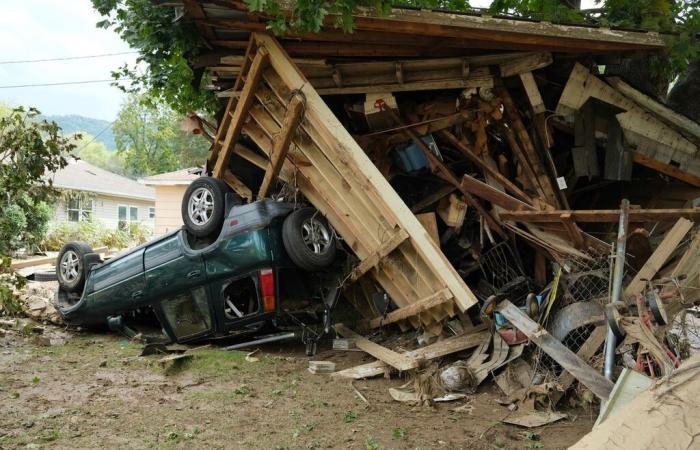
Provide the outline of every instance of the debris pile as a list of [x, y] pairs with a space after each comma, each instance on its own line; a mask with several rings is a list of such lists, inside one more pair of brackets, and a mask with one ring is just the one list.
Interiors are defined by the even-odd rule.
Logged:
[[354, 35], [332, 30], [278, 39], [264, 33], [264, 19], [235, 2], [225, 5], [193, 1], [183, 7], [213, 51], [200, 59], [219, 97], [226, 99], [206, 164], [206, 173], [221, 179], [247, 201], [268, 197], [313, 205], [332, 225], [357, 264], [341, 281], [344, 296], [364, 318], [357, 326], [335, 325], [340, 347], [357, 348], [375, 357], [376, 361], [335, 372], [332, 376], [358, 379], [400, 372], [411, 372], [412, 382], [391, 394], [398, 399], [430, 404], [449, 392], [470, 394], [488, 379], [495, 379], [507, 405], [521, 405], [524, 414], [508, 419], [521, 424], [539, 424], [563, 417], [547, 411], [577, 385], [580, 398], [609, 400], [616, 374], [624, 366], [653, 378], [665, 377], [688, 355], [688, 328], [672, 333], [675, 317], [698, 300], [700, 240], [693, 223], [700, 215], [694, 202], [700, 192], [700, 126], [626, 83], [622, 76], [627, 51], [659, 51], [664, 41], [657, 35], [393, 8], [384, 19], [359, 13]]

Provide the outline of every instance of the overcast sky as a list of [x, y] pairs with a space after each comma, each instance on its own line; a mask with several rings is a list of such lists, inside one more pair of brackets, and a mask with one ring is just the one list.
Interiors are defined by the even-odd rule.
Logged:
[[[22, 64], [6, 64], [7, 61], [43, 59], [125, 52], [132, 50], [112, 31], [95, 28], [95, 23], [102, 19], [92, 8], [90, 0], [24, 0], [18, 1], [0, 0], [0, 86], [111, 79], [110, 72], [126, 62], [133, 62], [136, 56], [132, 54], [99, 58]], [[0, 100], [16, 105], [37, 106], [44, 114], [78, 114], [108, 120], [115, 118], [124, 96], [119, 90], [108, 83], [0, 89]]]
[[[17, 64], [7, 64], [6, 61], [45, 59], [124, 52], [132, 50], [113, 31], [95, 28], [95, 23], [102, 19], [93, 9], [90, 0], [0, 0], [0, 86], [99, 80], [111, 79], [110, 72], [126, 62], [134, 63], [136, 54], [87, 59]], [[107, 82], [90, 84], [15, 88], [0, 88], [0, 100], [16, 105], [37, 106], [44, 114], [78, 114], [111, 121], [115, 118], [125, 95]], [[472, 7], [487, 7], [491, 0], [471, 0]], [[584, 0], [583, 8], [593, 6], [593, 0]]]

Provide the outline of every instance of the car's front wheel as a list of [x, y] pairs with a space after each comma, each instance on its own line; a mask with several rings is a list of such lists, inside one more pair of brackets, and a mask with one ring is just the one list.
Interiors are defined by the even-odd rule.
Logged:
[[228, 189], [227, 185], [221, 180], [210, 177], [200, 177], [191, 183], [188, 187], [183, 198], [181, 209], [182, 218], [187, 230], [197, 237], [209, 237], [219, 232], [223, 223], [225, 206], [225, 196]]
[[88, 270], [86, 259], [86, 255], [94, 253], [91, 248], [86, 242], [74, 241], [66, 244], [62, 247], [59, 253], [56, 266], [56, 277], [61, 288], [68, 292], [78, 292], [83, 288]]
[[336, 253], [336, 246], [334, 234], [327, 222], [315, 208], [303, 208], [291, 213], [284, 221], [282, 230], [283, 244], [289, 256], [296, 265], [307, 271], [318, 271], [328, 267], [333, 263]]

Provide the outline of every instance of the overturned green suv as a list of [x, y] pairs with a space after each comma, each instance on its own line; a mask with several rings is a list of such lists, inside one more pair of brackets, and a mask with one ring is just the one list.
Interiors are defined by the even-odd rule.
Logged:
[[267, 199], [245, 204], [219, 180], [201, 176], [189, 186], [182, 204], [184, 227], [103, 262], [84, 242], [67, 243], [59, 253], [56, 268], [59, 286], [54, 303], [68, 324], [80, 326], [105, 326], [130, 334], [143, 324], [156, 325], [171, 342], [187, 342], [203, 339], [229, 338], [242, 335], [274, 340], [299, 336], [309, 343], [319, 336], [307, 324], [320, 321], [328, 329], [330, 311], [337, 299], [337, 278], [333, 269], [336, 258], [336, 241], [333, 231], [325, 220], [315, 209]]

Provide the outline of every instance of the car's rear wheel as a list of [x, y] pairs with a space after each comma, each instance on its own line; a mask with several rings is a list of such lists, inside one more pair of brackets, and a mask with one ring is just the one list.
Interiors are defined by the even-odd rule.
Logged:
[[195, 236], [201, 238], [213, 235], [220, 231], [223, 223], [225, 206], [225, 195], [228, 190], [227, 185], [221, 180], [210, 177], [200, 177], [191, 183], [188, 187], [183, 198], [181, 209], [182, 218], [187, 230]]
[[328, 267], [333, 263], [336, 253], [336, 245], [333, 232], [327, 222], [318, 211], [312, 208], [304, 208], [293, 212], [285, 219], [282, 230], [283, 244], [288, 254], [294, 263], [301, 268], [308, 271], [318, 271]]
[[88, 270], [85, 256], [92, 253], [92, 249], [88, 244], [78, 241], [74, 241], [66, 244], [62, 247], [57, 258], [56, 271], [56, 277], [61, 287], [67, 292], [79, 292], [83, 288]]

